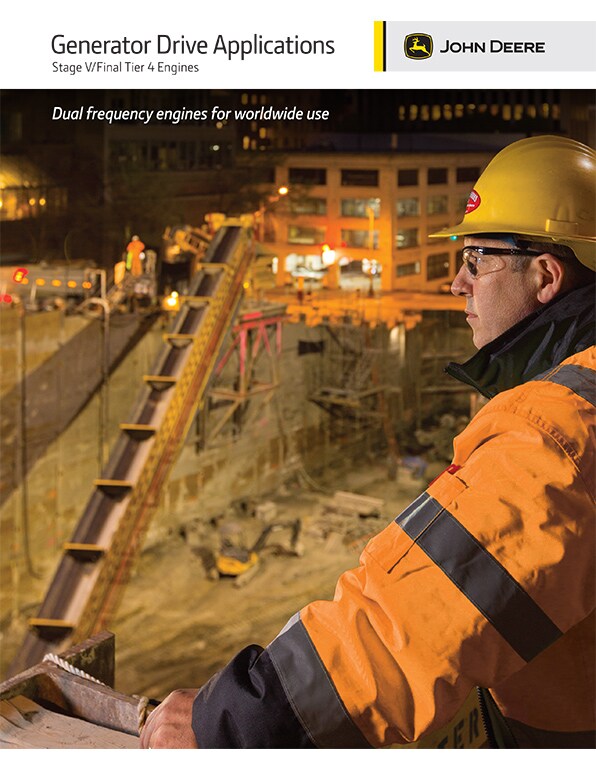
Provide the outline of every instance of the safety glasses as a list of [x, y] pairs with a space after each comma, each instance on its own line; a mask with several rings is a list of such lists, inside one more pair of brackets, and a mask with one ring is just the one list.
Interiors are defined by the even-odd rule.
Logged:
[[497, 272], [505, 268], [506, 263], [503, 257], [510, 256], [529, 256], [527, 257], [539, 256], [543, 252], [537, 251], [491, 247], [467, 246], [462, 249], [462, 258], [470, 275], [474, 278], [490, 273]]

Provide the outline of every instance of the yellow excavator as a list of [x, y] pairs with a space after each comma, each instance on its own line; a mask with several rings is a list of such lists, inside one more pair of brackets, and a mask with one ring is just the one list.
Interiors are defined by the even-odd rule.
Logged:
[[299, 543], [301, 531], [301, 520], [274, 523], [265, 527], [252, 547], [247, 549], [230, 544], [224, 544], [216, 556], [216, 568], [220, 576], [238, 577], [257, 565], [260, 559], [259, 554], [272, 533], [288, 527], [292, 529], [290, 552], [299, 555], [300, 551]]

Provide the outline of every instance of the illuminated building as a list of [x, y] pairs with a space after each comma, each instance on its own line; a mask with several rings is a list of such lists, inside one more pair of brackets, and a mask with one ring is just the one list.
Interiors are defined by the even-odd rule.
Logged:
[[[276, 184], [288, 185], [289, 195], [272, 210], [266, 230], [266, 237], [280, 261], [277, 277], [278, 286], [288, 282], [288, 273], [301, 266], [315, 271], [323, 268], [322, 248], [326, 245], [335, 251], [336, 259], [340, 264], [375, 260], [382, 265], [381, 286], [386, 291], [402, 289], [436, 291], [455, 274], [458, 246], [457, 242], [429, 240], [429, 234], [460, 220], [473, 185], [492, 153], [395, 152], [391, 153], [305, 153], [288, 155], [276, 169]], [[285, 271], [280, 265], [285, 259]]]

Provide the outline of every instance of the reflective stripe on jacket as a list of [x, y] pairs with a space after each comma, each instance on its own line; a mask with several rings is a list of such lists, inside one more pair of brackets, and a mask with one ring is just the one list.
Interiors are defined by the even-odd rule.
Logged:
[[266, 649], [247, 648], [201, 690], [194, 704], [193, 725], [200, 746], [285, 747], [374, 747], [414, 741], [451, 721], [474, 686], [488, 687], [523, 745], [583, 745], [594, 738], [594, 521], [596, 354], [593, 347], [574, 355], [539, 378], [500, 393], [481, 410], [454, 443], [454, 465], [366, 546], [358, 567], [340, 577], [333, 601], [317, 601], [304, 608]]

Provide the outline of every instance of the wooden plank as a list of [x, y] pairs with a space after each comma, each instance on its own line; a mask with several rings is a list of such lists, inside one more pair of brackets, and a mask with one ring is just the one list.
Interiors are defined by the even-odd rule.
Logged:
[[369, 515], [375, 512], [382, 512], [385, 506], [385, 502], [383, 499], [342, 491], [336, 491], [333, 497], [333, 505], [341, 509], [364, 515]]
[[23, 696], [17, 696], [10, 701], [0, 701], [0, 748], [17, 748], [30, 749], [37, 748], [74, 749], [95, 748], [120, 749], [139, 749], [139, 738], [134, 736], [51, 711]]

